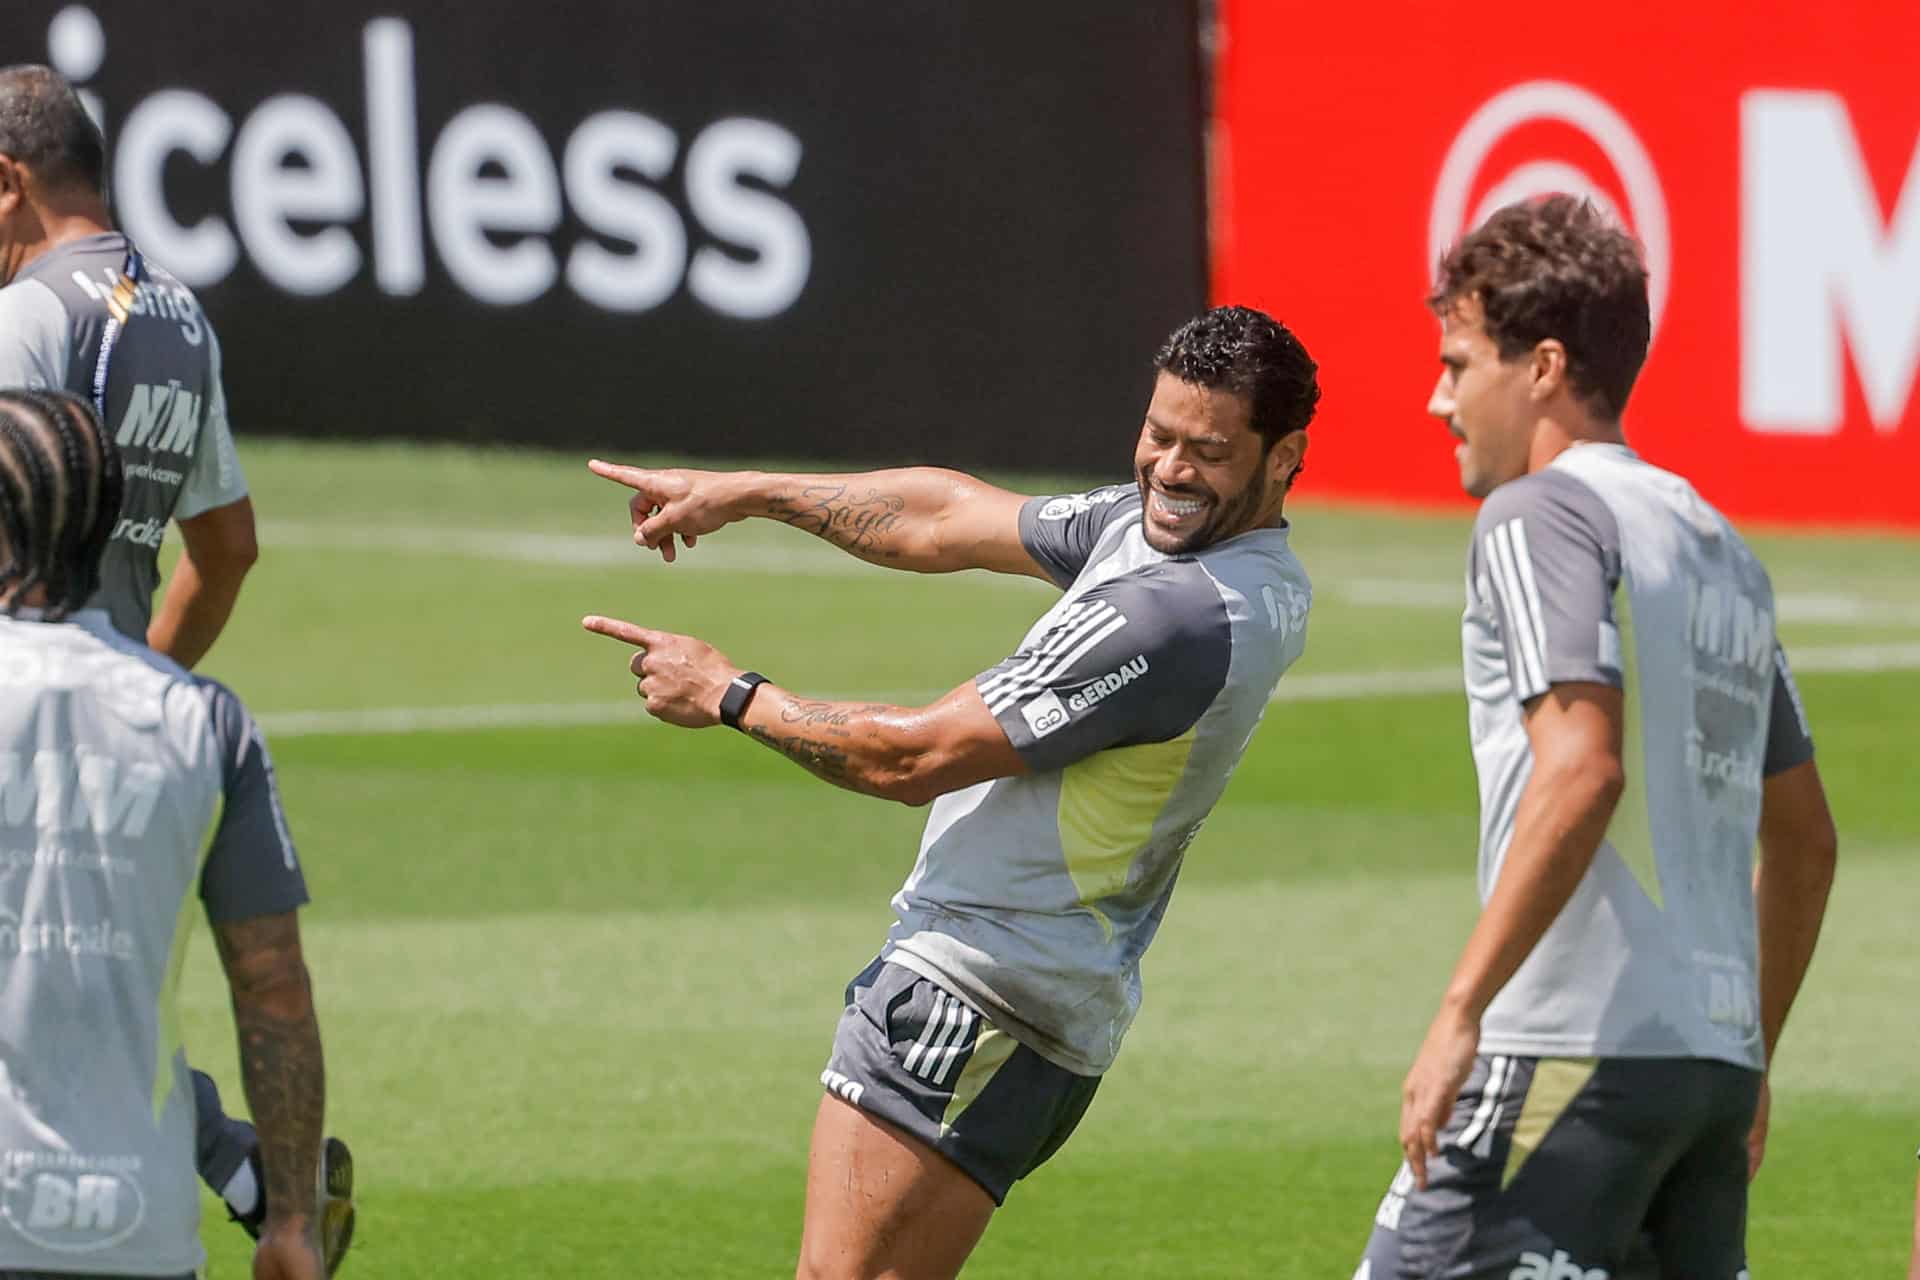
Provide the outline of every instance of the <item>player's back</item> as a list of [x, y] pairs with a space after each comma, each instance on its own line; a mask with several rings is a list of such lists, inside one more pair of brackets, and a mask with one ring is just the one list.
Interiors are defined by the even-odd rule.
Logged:
[[[135, 253], [125, 235], [106, 233], [69, 241], [36, 258], [0, 294], [0, 384], [65, 390], [97, 404], [104, 397], [103, 422], [122, 455], [125, 486], [122, 511], [102, 563], [102, 589], [92, 604], [107, 608], [123, 634], [144, 637], [159, 576], [158, 556], [168, 522], [235, 501], [246, 492], [227, 425], [217, 340], [193, 293], [161, 266]], [[137, 265], [139, 288], [127, 282]]]
[[0, 1270], [72, 1269], [157, 1274], [184, 1273], [199, 1265], [197, 1188], [192, 1173], [193, 1105], [181, 1068], [173, 999], [211, 817], [221, 794], [223, 769], [212, 686], [116, 633], [103, 612], [89, 611], [61, 624], [0, 617], [0, 833], [0, 1148], [6, 1152], [5, 1213], [13, 1229], [0, 1234]]
[[[1761, 1066], [1751, 861], [1769, 758], [1805, 735], [1775, 636], [1773, 592], [1766, 571], [1734, 528], [1682, 478], [1647, 464], [1623, 446], [1587, 445], [1567, 450], [1545, 471], [1513, 482], [1489, 497], [1476, 530], [1474, 598], [1500, 597], [1504, 655], [1477, 640], [1475, 607], [1468, 612], [1468, 667], [1483, 804], [1482, 893], [1491, 892], [1532, 763], [1519, 705], [1561, 679], [1617, 683], [1622, 690], [1625, 788], [1593, 867], [1535, 952], [1487, 1013], [1489, 1051], [1565, 1055], [1708, 1057]], [[1605, 591], [1591, 617], [1584, 615], [1574, 586], [1591, 576]]]

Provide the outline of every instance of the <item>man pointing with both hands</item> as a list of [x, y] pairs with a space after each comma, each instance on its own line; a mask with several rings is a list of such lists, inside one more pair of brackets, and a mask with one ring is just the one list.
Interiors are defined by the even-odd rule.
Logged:
[[923, 708], [806, 700], [737, 665], [700, 640], [593, 615], [585, 628], [641, 648], [630, 663], [650, 715], [685, 728], [731, 725], [841, 788], [932, 808], [915, 867], [893, 902], [897, 919], [879, 956], [849, 984], [813, 1134], [798, 1275], [804, 1280], [884, 1274], [955, 1275], [1013, 1183], [1049, 1158], [1077, 1126], [1140, 1003], [1139, 960], [1158, 928], [1183, 857], [1260, 721], [1279, 677], [1303, 651], [1310, 589], [1281, 512], [1319, 395], [1313, 361], [1289, 331], [1256, 311], [1220, 307], [1181, 327], [1156, 356], [1158, 376], [1136, 449], [1134, 483], [1049, 498], [1024, 498], [955, 472], [921, 468], [832, 477], [649, 470], [592, 462], [593, 472], [631, 488], [635, 540], [665, 557], [734, 521], [758, 516], [795, 525], [872, 564], [926, 573], [976, 568], [1048, 579], [1066, 591], [1006, 660]]

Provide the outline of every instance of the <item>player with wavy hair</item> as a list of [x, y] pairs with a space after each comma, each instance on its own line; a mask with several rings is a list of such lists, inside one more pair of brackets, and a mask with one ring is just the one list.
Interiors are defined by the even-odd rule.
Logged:
[[1367, 1279], [1621, 1277], [1651, 1261], [1662, 1276], [1728, 1280], [1744, 1277], [1747, 1184], [1764, 1154], [1767, 1070], [1815, 945], [1834, 868], [1836, 841], [1805, 715], [1776, 632], [1769, 575], [1734, 527], [1682, 478], [1646, 462], [1629, 447], [1621, 420], [1650, 341], [1646, 271], [1633, 238], [1587, 202], [1562, 195], [1501, 209], [1444, 256], [1429, 304], [1441, 320], [1440, 371], [1428, 408], [1452, 433], [1462, 488], [1482, 502], [1469, 550], [1462, 650], [1482, 811], [1477, 873], [1483, 907], [1403, 1085], [1399, 1139], [1406, 1160], [1379, 1208], [1359, 1275]]

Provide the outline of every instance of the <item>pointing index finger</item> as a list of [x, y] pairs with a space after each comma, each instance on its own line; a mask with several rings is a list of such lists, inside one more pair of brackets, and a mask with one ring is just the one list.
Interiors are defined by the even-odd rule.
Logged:
[[657, 645], [667, 634], [624, 621], [597, 615], [589, 615], [582, 619], [583, 629], [636, 647], [651, 647]]
[[642, 493], [651, 493], [653, 487], [651, 481], [652, 472], [646, 469], [623, 464], [614, 463], [595, 458], [588, 461], [587, 467], [592, 473]]

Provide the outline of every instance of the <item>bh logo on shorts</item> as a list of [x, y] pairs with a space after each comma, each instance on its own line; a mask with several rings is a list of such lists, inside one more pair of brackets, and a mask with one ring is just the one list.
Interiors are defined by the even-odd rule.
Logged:
[[[1443, 161], [1432, 202], [1425, 270], [1430, 272], [1448, 247], [1499, 208], [1535, 196], [1559, 192], [1585, 197], [1637, 236], [1644, 249], [1649, 275], [1649, 304], [1653, 329], [1657, 333], [1669, 286], [1672, 253], [1665, 196], [1648, 152], [1628, 121], [1606, 102], [1584, 88], [1565, 82], [1542, 80], [1513, 85], [1482, 104], [1461, 129]], [[1522, 162], [1491, 181], [1482, 181], [1481, 169], [1497, 145], [1520, 128], [1542, 122], [1572, 128], [1597, 147], [1613, 171], [1614, 186], [1566, 158], [1545, 154]], [[1625, 209], [1615, 194], [1624, 195]]]
[[137, 1182], [121, 1173], [19, 1168], [10, 1168], [0, 1198], [0, 1213], [14, 1230], [43, 1249], [66, 1253], [87, 1253], [107, 1248], [126, 1239], [143, 1223], [145, 1204]]
[[1509, 1280], [1609, 1280], [1609, 1273], [1603, 1268], [1585, 1269], [1571, 1260], [1566, 1251], [1556, 1249], [1550, 1259], [1532, 1251], [1521, 1253], [1520, 1265], [1509, 1273]]

